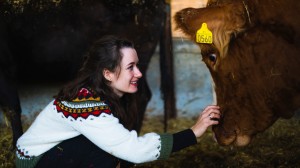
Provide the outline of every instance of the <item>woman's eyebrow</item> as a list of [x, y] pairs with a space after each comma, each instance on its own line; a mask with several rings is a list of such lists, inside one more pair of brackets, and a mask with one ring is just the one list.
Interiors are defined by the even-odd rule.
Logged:
[[136, 62], [131, 62], [126, 65], [128, 66], [136, 64], [134, 63]]
[[135, 64], [135, 62], [131, 62], [125, 65], [126, 68]]
[[135, 64], [135, 62], [131, 62], [127, 65], [134, 64]]

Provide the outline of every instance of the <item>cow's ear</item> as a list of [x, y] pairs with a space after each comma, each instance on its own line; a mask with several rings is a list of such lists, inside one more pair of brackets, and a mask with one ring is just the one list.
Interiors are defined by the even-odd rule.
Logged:
[[196, 41], [196, 32], [200, 29], [202, 24], [206, 22], [208, 29], [212, 32], [213, 38], [213, 43], [216, 48], [222, 53], [226, 52], [231, 37], [235, 35], [244, 30], [247, 25], [247, 15], [245, 9], [244, 3], [238, 3], [236, 4], [227, 4], [223, 6], [212, 6], [204, 8], [197, 8], [199, 9], [191, 8], [187, 8], [180, 11], [175, 14], [174, 18], [176, 25], [177, 29], [180, 29], [194, 41]]

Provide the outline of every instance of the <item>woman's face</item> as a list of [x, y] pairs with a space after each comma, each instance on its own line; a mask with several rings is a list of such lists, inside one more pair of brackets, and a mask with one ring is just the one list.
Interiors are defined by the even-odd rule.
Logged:
[[106, 79], [111, 80], [110, 85], [113, 89], [116, 94], [121, 97], [125, 93], [133, 93], [137, 92], [138, 88], [138, 81], [142, 76], [142, 74], [137, 66], [139, 60], [135, 49], [131, 48], [122, 48], [121, 51], [123, 57], [122, 58], [120, 65], [120, 69], [114, 72], [107, 71], [104, 75], [105, 75]]

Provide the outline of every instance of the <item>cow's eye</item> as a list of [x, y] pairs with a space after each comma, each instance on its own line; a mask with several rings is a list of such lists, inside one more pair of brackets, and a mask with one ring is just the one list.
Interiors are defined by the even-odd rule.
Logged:
[[212, 53], [213, 54], [209, 54], [208, 58], [210, 58], [208, 59], [214, 63], [216, 62], [217, 58], [216, 54]]

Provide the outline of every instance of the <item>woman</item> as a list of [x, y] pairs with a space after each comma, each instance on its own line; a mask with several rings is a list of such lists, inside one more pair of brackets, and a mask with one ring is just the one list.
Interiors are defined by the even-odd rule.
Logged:
[[196, 138], [201, 136], [210, 125], [218, 124], [217, 120], [211, 118], [220, 119], [219, 106], [209, 106], [202, 112], [194, 126], [190, 128], [174, 134], [165, 134], [149, 133], [139, 137], [133, 129], [136, 119], [135, 110], [129, 110], [133, 103], [130, 100], [130, 95], [138, 90], [138, 81], [142, 76], [138, 66], [138, 56], [131, 42], [112, 36], [106, 36], [95, 42], [87, 54], [82, 67], [79, 71], [77, 78], [64, 87], [50, 104], [40, 113], [27, 131], [19, 139], [17, 143], [16, 162], [17, 167], [61, 167], [65, 168], [70, 167], [117, 167], [119, 163], [123, 160], [134, 163], [142, 163], [167, 158], [171, 153], [197, 143]]

